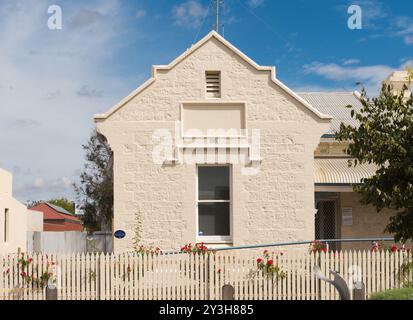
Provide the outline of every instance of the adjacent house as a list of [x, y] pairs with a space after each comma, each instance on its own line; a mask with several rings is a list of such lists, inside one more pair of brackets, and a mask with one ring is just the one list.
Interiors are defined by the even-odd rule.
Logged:
[[[315, 153], [315, 201], [317, 212], [315, 218], [315, 239], [347, 239], [383, 237], [390, 237], [383, 233], [392, 213], [387, 211], [378, 214], [374, 208], [361, 205], [359, 195], [353, 192], [353, 185], [361, 183], [362, 179], [374, 175], [377, 169], [374, 164], [365, 164], [354, 167], [349, 167], [349, 158], [344, 151], [348, 144], [335, 140], [335, 132], [339, 130], [341, 123], [357, 126], [356, 122], [351, 116], [351, 111], [345, 106], [352, 105], [359, 111], [362, 106], [357, 92], [328, 92], [330, 93], [320, 92], [316, 93], [298, 93], [320, 111], [330, 114], [333, 118], [330, 129], [323, 134], [319, 145]], [[363, 248], [370, 246], [370, 243], [333, 244], [334, 248]]]
[[358, 93], [295, 93], [277, 78], [275, 68], [259, 66], [216, 32], [212, 32], [168, 65], [153, 67], [151, 78], [107, 112], [94, 116], [98, 131], [106, 137], [113, 151], [114, 189], [114, 231], [123, 230], [127, 235], [122, 239], [115, 239], [114, 248], [116, 252], [131, 250], [135, 243], [171, 248], [176, 248], [185, 243], [204, 242], [210, 245], [226, 246], [308, 240], [318, 238], [381, 237], [390, 212], [380, 216], [371, 208], [362, 207], [358, 202], [358, 196], [352, 192], [351, 185], [376, 172], [374, 166], [348, 167], [348, 158], [343, 154], [344, 145], [334, 140], [334, 133], [342, 121], [351, 122], [350, 112], [345, 106], [349, 104], [360, 107]]
[[[350, 159], [344, 151], [347, 147], [347, 143], [335, 141], [335, 133], [339, 130], [341, 123], [358, 127], [358, 123], [351, 116], [351, 109], [345, 107], [351, 104], [358, 112], [362, 107], [359, 92], [310, 92], [298, 94], [321, 112], [331, 115], [333, 119], [329, 130], [322, 137], [319, 145], [315, 153], [315, 194], [317, 213], [315, 219], [315, 239], [347, 239], [385, 237], [392, 237], [384, 232], [390, 217], [396, 213], [386, 209], [378, 214], [374, 207], [360, 204], [360, 197], [353, 190], [353, 186], [361, 183], [362, 179], [370, 177], [375, 174], [377, 167], [373, 164], [365, 164], [350, 168], [348, 163]], [[390, 87], [395, 94], [404, 91], [406, 97], [410, 96], [411, 82], [407, 71], [395, 71], [382, 83]], [[341, 244], [341, 248], [357, 248], [362, 249], [371, 245], [368, 243]], [[340, 244], [335, 247], [340, 248]]]
[[0, 254], [15, 253], [19, 250], [24, 251], [26, 250], [26, 243], [28, 219], [27, 207], [12, 197], [12, 174], [0, 168]]
[[45, 202], [34, 206], [30, 208], [32, 211], [43, 212], [43, 232], [49, 232], [56, 231], [54, 232], [75, 231], [83, 231], [83, 226], [80, 219], [76, 217], [66, 210], [65, 209], [47, 202]]

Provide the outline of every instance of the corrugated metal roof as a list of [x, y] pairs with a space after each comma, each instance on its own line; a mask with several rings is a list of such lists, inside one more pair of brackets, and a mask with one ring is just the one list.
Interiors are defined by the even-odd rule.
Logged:
[[74, 216], [69, 212], [63, 208], [52, 204], [48, 202], [45, 203], [56, 211], [63, 214], [68, 215], [72, 217]]
[[365, 164], [349, 167], [349, 158], [315, 158], [315, 184], [359, 184], [363, 178], [368, 178], [374, 175], [377, 170], [377, 166], [373, 164]]
[[345, 107], [351, 104], [357, 112], [363, 107], [359, 99], [357, 98], [356, 93], [350, 92], [310, 92], [304, 93], [297, 93], [315, 108], [323, 113], [333, 117], [330, 128], [326, 135], [332, 135], [339, 130], [341, 123], [358, 127], [358, 122], [353, 118], [351, 116], [351, 109]]

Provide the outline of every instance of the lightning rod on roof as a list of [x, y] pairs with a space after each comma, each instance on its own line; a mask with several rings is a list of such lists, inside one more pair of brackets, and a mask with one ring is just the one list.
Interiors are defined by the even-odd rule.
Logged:
[[[223, 36], [224, 36], [224, 32], [225, 28], [224, 24], [220, 24], [220, 20], [221, 10], [225, 0], [211, 0], [211, 5], [212, 9], [211, 11], [215, 13], [215, 24], [212, 24], [212, 29]], [[220, 31], [221, 28], [221, 33]]]

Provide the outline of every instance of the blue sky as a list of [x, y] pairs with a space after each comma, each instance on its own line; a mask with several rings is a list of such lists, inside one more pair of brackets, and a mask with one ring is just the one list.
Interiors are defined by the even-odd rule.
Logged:
[[[83, 163], [83, 151], [80, 144], [85, 143], [93, 126], [93, 114], [104, 112], [149, 77], [151, 65], [168, 63], [211, 30], [212, 19], [208, 0], [185, 0], [181, 1], [163, 0], [0, 0], [0, 166], [14, 173], [15, 194], [21, 201], [73, 195], [71, 184], [78, 176]], [[225, 37], [260, 65], [276, 65], [278, 78], [296, 91], [351, 91], [357, 88], [356, 82], [360, 80], [373, 95], [382, 81], [391, 71], [413, 64], [413, 2], [409, 0], [388, 1], [370, 0], [355, 1], [255, 0], [226, 0], [221, 20], [225, 23]], [[363, 11], [363, 30], [351, 30], [347, 27], [348, 7], [352, 4], [359, 4]], [[51, 31], [47, 28], [48, 6], [54, 4], [61, 6], [63, 14], [63, 29]]]

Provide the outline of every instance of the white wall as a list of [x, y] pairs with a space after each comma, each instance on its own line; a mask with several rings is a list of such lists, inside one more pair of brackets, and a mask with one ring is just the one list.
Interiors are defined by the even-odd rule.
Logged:
[[[12, 174], [4, 170], [0, 169], [0, 254], [13, 253], [17, 252], [19, 248], [23, 253], [26, 249], [26, 236], [28, 222], [27, 217], [27, 207], [16, 200], [12, 196]], [[8, 240], [5, 242], [5, 231], [6, 225], [5, 215], [6, 209], [8, 212]]]
[[88, 240], [87, 233], [77, 231], [65, 232], [38, 232], [28, 231], [27, 236], [27, 252], [59, 253], [61, 254], [68, 253], [75, 253], [98, 252], [112, 252], [113, 248], [112, 235], [105, 233], [97, 233], [92, 236], [93, 240]]
[[28, 231], [28, 251], [32, 252], [55, 253], [71, 253], [86, 252], [86, 234], [84, 233], [75, 231], [71, 232], [34, 232]]
[[27, 231], [40, 232], [44, 231], [43, 230], [43, 213], [39, 211], [29, 210], [27, 210], [28, 220], [28, 224]]

